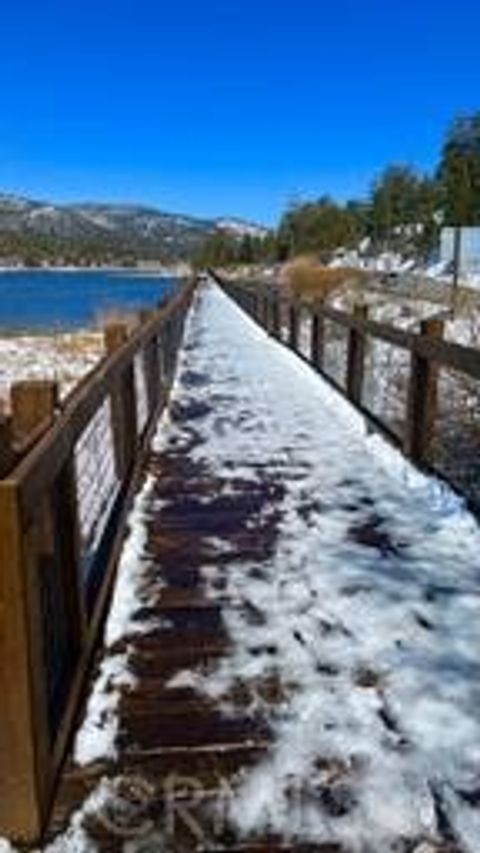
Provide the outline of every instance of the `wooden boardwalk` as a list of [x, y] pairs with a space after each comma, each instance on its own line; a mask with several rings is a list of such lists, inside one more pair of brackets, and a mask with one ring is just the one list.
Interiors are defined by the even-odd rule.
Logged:
[[[138, 681], [134, 689], [123, 693], [119, 711], [120, 723], [119, 753], [117, 761], [82, 770], [71, 765], [66, 769], [58, 798], [52, 830], [64, 828], [73, 805], [82, 801], [104, 775], [124, 777], [124, 784], [139, 777], [155, 792], [147, 808], [148, 821], [162, 827], [173, 796], [184, 806], [186, 792], [190, 817], [184, 820], [180, 808], [176, 818], [175, 846], [169, 849], [193, 849], [200, 840], [200, 830], [218, 844], [233, 850], [228, 832], [218, 834], [218, 816], [208, 813], [212, 801], [221, 801], [237, 773], [258, 760], [268, 746], [269, 730], [264, 718], [248, 711], [251, 700], [248, 684], [235, 698], [235, 714], [224, 714], [215, 701], [200, 697], [192, 687], [167, 687], [169, 680], [183, 670], [210, 669], [228, 648], [229, 639], [222, 621], [222, 606], [226, 605], [225, 578], [230, 562], [238, 557], [237, 549], [266, 557], [272, 533], [267, 528], [261, 538], [247, 529], [250, 517], [272, 498], [267, 484], [253, 495], [249, 484], [236, 483], [235, 493], [225, 498], [214, 498], [220, 484], [190, 461], [185, 448], [177, 452], [171, 449], [149, 459], [149, 471], [156, 478], [154, 495], [168, 506], [149, 520], [149, 552], [153, 565], [147, 577], [148, 605], [141, 616], [149, 624], [157, 622], [159, 627], [124, 639], [112, 651], [123, 652], [128, 644], [131, 670]], [[92, 835], [101, 842], [100, 849], [115, 849], [122, 832], [107, 832], [101, 819], [92, 829]], [[215, 585], [220, 594], [213, 599], [206, 594], [201, 568], [214, 560], [218, 570]], [[208, 540], [215, 535], [231, 543], [235, 551], [220, 558]], [[273, 681], [261, 686], [267, 702], [277, 702], [280, 686]], [[160, 568], [163, 586], [155, 592]], [[180, 410], [173, 416], [184, 419]], [[196, 434], [192, 429], [192, 446]]]
[[[131, 670], [136, 679], [135, 688], [123, 691], [119, 711], [118, 758], [113, 762], [101, 762], [82, 770], [70, 759], [64, 772], [48, 836], [53, 839], [67, 826], [73, 810], [89, 796], [106, 773], [120, 787], [128, 802], [140, 795], [140, 809], [132, 808], [131, 821], [117, 827], [117, 818], [105, 819], [103, 813], [89, 822], [89, 834], [102, 850], [119, 849], [139, 820], [164, 827], [167, 808], [175, 824], [171, 850], [195, 849], [200, 842], [214, 849], [237, 849], [234, 837], [217, 812], [211, 813], [212, 802], [225, 811], [235, 778], [264, 755], [271, 735], [265, 716], [248, 710], [259, 690], [265, 702], [273, 705], [282, 699], [282, 688], [275, 678], [242, 687], [234, 697], [235, 714], [223, 712], [216, 701], [201, 697], [192, 687], [168, 687], [169, 680], [183, 670], [210, 670], [230, 646], [222, 618], [222, 608], [229, 603], [226, 578], [230, 563], [242, 558], [260, 563], [267, 559], [275, 538], [274, 522], [252, 528], [252, 522], [281, 495], [281, 486], [267, 474], [255, 488], [249, 480], [231, 476], [229, 495], [223, 496], [225, 481], [208, 473], [202, 463], [192, 460], [192, 452], [202, 440], [196, 425], [209, 413], [209, 408], [196, 402], [198, 387], [211, 382], [209, 376], [185, 369], [182, 379], [183, 401], [171, 405], [170, 418], [189, 438], [178, 450], [173, 444], [160, 453], [151, 452], [145, 473], [156, 481], [150, 500], [163, 508], [151, 514], [147, 522], [150, 567], [145, 576], [144, 598], [149, 602], [136, 617], [147, 625], [147, 631], [125, 636], [108, 653], [123, 653], [128, 647]], [[238, 849], [263, 850], [291, 849], [270, 837], [259, 844], [239, 845]], [[208, 595], [202, 568], [213, 562], [217, 570], [214, 585], [218, 595]], [[260, 616], [252, 606], [250, 616], [253, 626]], [[145, 811], [143, 793], [147, 792], [148, 806]], [[328, 844], [325, 851], [338, 849]]]
[[[265, 703], [272, 706], [282, 700], [282, 686], [274, 677], [241, 686], [233, 697], [234, 713], [225, 713], [216, 701], [199, 695], [191, 686], [168, 687], [171, 678], [186, 670], [208, 671], [228, 649], [230, 641], [222, 619], [222, 609], [228, 605], [239, 606], [227, 588], [229, 565], [239, 559], [259, 564], [268, 559], [275, 539], [275, 518], [260, 527], [251, 525], [282, 496], [282, 486], [267, 470], [258, 484], [234, 475], [228, 478], [228, 495], [224, 495], [226, 480], [208, 472], [203, 464], [192, 459], [192, 453], [202, 441], [199, 425], [212, 409], [197, 401], [197, 389], [212, 382], [209, 376], [186, 368], [182, 375], [182, 400], [171, 404], [169, 417], [187, 439], [177, 450], [174, 439], [162, 452], [151, 452], [145, 476], [156, 480], [150, 500], [162, 508], [152, 512], [147, 520], [149, 568], [145, 574], [143, 596], [149, 602], [136, 616], [148, 629], [127, 635], [108, 650], [110, 655], [129, 651], [129, 663], [137, 684], [122, 693], [119, 714], [118, 758], [81, 769], [70, 759], [63, 776], [48, 836], [53, 839], [64, 830], [72, 814], [106, 774], [134, 806], [123, 828], [121, 814], [106, 819], [102, 811], [88, 823], [89, 834], [102, 851], [119, 850], [131, 834], [135, 838], [138, 822], [165, 829], [166, 822], [173, 834], [167, 841], [170, 850], [217, 849], [264, 851], [289, 850], [291, 846], [272, 836], [248, 845], [240, 843], [224, 818], [233, 786], [247, 768], [259, 761], [269, 747], [270, 729], [265, 715], [249, 710], [259, 691]], [[214, 596], [202, 567], [215, 564]], [[245, 600], [248, 616], [254, 626], [261, 615]], [[334, 853], [336, 844], [311, 848]], [[217, 400], [217, 405], [228, 406], [229, 399]]]
[[[471, 779], [461, 792], [450, 779], [450, 756], [429, 768], [430, 753], [421, 753], [421, 727], [403, 706], [411, 675], [423, 680], [432, 697], [431, 714], [442, 711], [445, 722], [457, 723], [449, 695], [432, 691], [432, 678], [445, 653], [462, 693], [460, 704], [472, 727], [479, 725], [472, 701], [476, 676], [464, 668], [478, 634], [463, 634], [463, 649], [449, 648], [460, 596], [478, 604], [478, 593], [471, 590], [475, 533], [461, 558], [458, 539], [436, 541], [434, 527], [441, 528], [441, 516], [418, 490], [409, 495], [380, 470], [372, 474], [372, 459], [362, 452], [362, 439], [331, 412], [322, 415], [312, 382], [290, 354], [279, 353], [273, 373], [258, 364], [267, 342], [214, 287], [200, 297], [190, 321], [176, 390], [147, 462], [141, 564], [126, 629], [99, 652], [93, 684], [104, 661], [125, 657], [129, 683], [104, 685], [104, 699], [115, 696], [115, 752], [79, 766], [72, 752], [63, 774], [47, 838], [57, 845], [54, 850], [146, 851], [231, 850], [399, 853], [468, 853], [461, 840], [466, 808], [470, 827], [479, 819]], [[278, 761], [278, 798], [266, 796], [263, 769]], [[408, 800], [408, 786], [423, 803], [421, 815]], [[268, 820], [268, 810], [277, 800], [286, 814]], [[454, 577], [448, 567], [456, 555], [462, 574]], [[396, 782], [400, 793], [382, 790], [386, 778]], [[392, 798], [391, 814], [381, 814], [384, 796]], [[111, 723], [107, 713], [97, 721], [100, 731]], [[405, 514], [403, 528], [394, 514]], [[126, 583], [121, 569], [117, 584]]]

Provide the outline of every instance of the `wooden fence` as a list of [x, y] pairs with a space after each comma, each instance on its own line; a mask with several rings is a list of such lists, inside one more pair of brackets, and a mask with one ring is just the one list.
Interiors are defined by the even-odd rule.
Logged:
[[61, 405], [54, 382], [22, 382], [12, 390], [12, 417], [0, 426], [0, 626], [0, 834], [26, 841], [38, 840], [49, 810], [59, 769], [69, 742], [91, 655], [97, 641], [122, 540], [125, 519], [149, 440], [171, 385], [184, 320], [193, 292], [193, 285], [187, 285], [164, 306], [143, 315], [141, 324], [130, 334], [125, 324], [110, 324], [105, 330], [106, 357]]
[[[304, 358], [357, 407], [361, 410], [373, 427], [382, 432], [418, 465], [439, 474], [465, 496], [475, 511], [480, 509], [478, 486], [480, 481], [480, 424], [476, 421], [475, 434], [471, 440], [471, 452], [466, 463], [470, 474], [473, 463], [476, 488], [470, 493], [464, 489], [462, 479], [435, 467], [432, 448], [438, 417], [438, 387], [440, 371], [448, 371], [453, 380], [458, 377], [470, 380], [475, 387], [476, 401], [480, 401], [480, 350], [443, 340], [444, 322], [436, 317], [420, 323], [419, 331], [409, 331], [370, 319], [366, 305], [359, 305], [350, 313], [338, 310], [320, 301], [304, 301], [283, 296], [280, 288], [245, 282], [222, 281], [217, 279], [224, 289], [237, 303], [271, 334]], [[408, 357], [403, 423], [400, 431], [395, 431], [370, 407], [364, 392], [368, 347], [372, 340], [402, 350]], [[345, 341], [344, 373], [333, 372], [326, 367], [326, 327], [328, 323]], [[461, 431], [462, 411], [458, 410], [458, 430]], [[480, 408], [476, 403], [476, 416]]]

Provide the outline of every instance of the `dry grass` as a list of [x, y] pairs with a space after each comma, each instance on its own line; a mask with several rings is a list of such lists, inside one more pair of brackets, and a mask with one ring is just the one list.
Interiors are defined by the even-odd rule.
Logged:
[[288, 264], [283, 271], [283, 283], [287, 286], [294, 296], [309, 299], [321, 299], [326, 300], [338, 291], [346, 289], [350, 290], [366, 285], [372, 276], [366, 271], [352, 268], [330, 268], [322, 266], [313, 258], [305, 257], [300, 257]]
[[66, 333], [60, 336], [54, 337], [54, 343], [55, 349], [58, 354], [64, 354], [67, 356], [79, 356], [93, 354], [102, 353], [104, 348], [103, 339], [103, 335], [99, 332], [78, 332], [73, 333]]
[[477, 314], [480, 310], [480, 292], [464, 287], [459, 287], [452, 300], [452, 303], [455, 315], [467, 316], [471, 316], [472, 312]]
[[111, 307], [98, 311], [95, 316], [95, 327], [98, 329], [103, 329], [106, 325], [116, 323], [123, 323], [127, 325], [130, 331], [140, 324], [139, 313], [131, 310], [126, 309]]

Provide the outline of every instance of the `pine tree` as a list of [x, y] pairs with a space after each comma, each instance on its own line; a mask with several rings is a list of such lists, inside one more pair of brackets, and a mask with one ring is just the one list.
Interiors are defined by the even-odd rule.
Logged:
[[447, 135], [443, 148], [438, 174], [442, 191], [443, 207], [446, 224], [471, 226], [480, 224], [480, 112], [472, 115], [458, 118], [454, 121]]

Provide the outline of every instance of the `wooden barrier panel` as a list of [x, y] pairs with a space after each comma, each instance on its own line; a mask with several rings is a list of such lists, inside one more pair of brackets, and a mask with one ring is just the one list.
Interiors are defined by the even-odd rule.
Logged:
[[[54, 383], [21, 383], [12, 390], [12, 420], [3, 426], [3, 438], [8, 441], [8, 452], [1, 453], [4, 479], [0, 481], [0, 740], [0, 834], [31, 843], [40, 839], [84, 684], [90, 658], [97, 640], [123, 537], [124, 525], [141, 462], [173, 376], [185, 318], [195, 286], [188, 286], [153, 314], [144, 317], [142, 325], [130, 333], [118, 324], [105, 330], [107, 355], [103, 362], [79, 384], [61, 407]], [[138, 430], [140, 386], [142, 390], [143, 428]]]
[[[432, 467], [428, 452], [435, 427], [437, 414], [437, 389], [439, 368], [443, 368], [480, 381], [480, 350], [443, 340], [443, 322], [435, 317], [421, 324], [420, 332], [409, 331], [371, 320], [365, 307], [356, 307], [352, 314], [333, 308], [322, 301], [293, 301], [287, 302], [287, 345], [298, 353], [301, 313], [310, 315], [311, 325], [310, 352], [306, 360], [343, 394], [360, 409], [372, 425], [403, 450], [415, 463]], [[363, 388], [367, 345], [369, 340], [379, 341], [410, 353], [410, 368], [403, 443], [399, 441], [387, 424], [363, 404]], [[348, 336], [347, 364], [345, 389], [325, 371], [323, 355], [324, 351], [324, 325], [326, 320], [344, 329]], [[226, 284], [216, 275], [216, 282], [242, 306], [245, 291], [252, 292], [255, 284], [245, 283]], [[274, 304], [281, 305], [281, 288], [278, 286]], [[262, 316], [257, 315], [257, 320], [263, 324]]]

